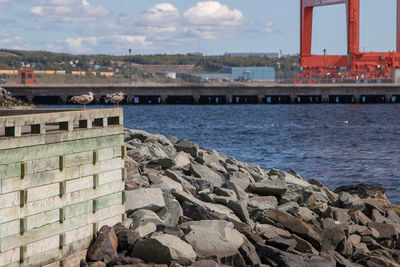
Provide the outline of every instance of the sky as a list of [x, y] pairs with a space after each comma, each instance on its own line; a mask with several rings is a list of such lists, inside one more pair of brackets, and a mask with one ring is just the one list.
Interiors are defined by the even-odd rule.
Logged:
[[[299, 53], [299, 28], [300, 0], [220, 0], [216, 1], [174, 0], [157, 1], [153, 0], [0, 0], [0, 48], [31, 50], [40, 50], [78, 54], [102, 54], [127, 55], [130, 47], [133, 54], [170, 54], [200, 52], [206, 55], [220, 55], [226, 52], [281, 52], [286, 55]], [[385, 52], [395, 49], [396, 0], [361, 0], [361, 18], [360, 50], [365, 51], [376, 51]], [[313, 54], [322, 54], [325, 47], [327, 54], [345, 54], [347, 50], [346, 37], [346, 18], [344, 5], [314, 8]]]

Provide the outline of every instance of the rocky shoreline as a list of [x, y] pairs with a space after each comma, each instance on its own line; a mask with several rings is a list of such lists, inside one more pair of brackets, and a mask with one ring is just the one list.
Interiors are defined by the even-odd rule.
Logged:
[[366, 185], [344, 186], [332, 191], [316, 180], [306, 181], [293, 170], [286, 172], [275, 169], [268, 170], [230, 158], [214, 150], [205, 150], [190, 142], [137, 130], [125, 129], [126, 154], [125, 163], [127, 170], [125, 207], [128, 217], [124, 222], [113, 226], [103, 226], [89, 248], [86, 261], [81, 261], [81, 266], [223, 266], [347, 266], [400, 266], [400, 218], [396, 209], [386, 198], [384, 188]]

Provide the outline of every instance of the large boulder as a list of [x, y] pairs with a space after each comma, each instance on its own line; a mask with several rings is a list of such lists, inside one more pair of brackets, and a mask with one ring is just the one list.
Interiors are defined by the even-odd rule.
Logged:
[[100, 230], [97, 236], [88, 249], [87, 258], [91, 261], [103, 261], [106, 263], [110, 262], [114, 258], [118, 257], [118, 251], [117, 253], [118, 245], [118, 239], [112, 227], [107, 226], [103, 226]]
[[273, 180], [264, 180], [261, 182], [254, 183], [250, 184], [249, 188], [251, 192], [262, 196], [266, 196], [270, 195], [275, 196], [281, 197], [280, 196], [284, 195], [287, 190], [287, 186], [285, 180], [283, 179], [277, 179]]
[[126, 192], [127, 200], [125, 204], [125, 210], [127, 213], [141, 209], [148, 209], [153, 211], [157, 211], [166, 206], [163, 197], [162, 190], [158, 188], [141, 188], [143, 189], [128, 191]]
[[199, 256], [208, 257], [215, 256], [219, 258], [232, 256], [238, 253], [238, 249], [243, 245], [243, 236], [235, 229], [233, 224], [229, 222], [220, 220], [204, 220], [202, 221], [195, 221], [182, 224], [181, 227], [185, 229], [188, 233], [185, 235], [185, 239], [194, 249]]
[[196, 258], [196, 254], [191, 245], [183, 241], [179, 238], [175, 236], [167, 234], [162, 234], [142, 241], [137, 243], [134, 247], [133, 251], [132, 256], [139, 258], [147, 262], [151, 262], [161, 264], [169, 264], [172, 262], [176, 262], [183, 265], [188, 265], [193, 262], [194, 262]]

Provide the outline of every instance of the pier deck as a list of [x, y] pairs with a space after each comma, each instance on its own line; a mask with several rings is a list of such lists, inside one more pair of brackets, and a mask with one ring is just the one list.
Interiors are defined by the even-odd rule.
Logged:
[[104, 103], [104, 98], [107, 93], [122, 91], [126, 97], [125, 104], [239, 104], [243, 103], [260, 104], [264, 103], [277, 104], [305, 103], [400, 103], [400, 85], [394, 84], [277, 84], [231, 83], [233, 84], [210, 84], [200, 85], [162, 84], [148, 85], [126, 84], [45, 84], [28, 85], [12, 84], [1, 85], [15, 96], [36, 104], [69, 104], [71, 96], [84, 94], [91, 90], [95, 95], [95, 104]]

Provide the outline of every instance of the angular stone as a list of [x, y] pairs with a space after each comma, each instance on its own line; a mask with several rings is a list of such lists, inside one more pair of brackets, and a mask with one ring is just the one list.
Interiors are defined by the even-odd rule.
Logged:
[[286, 251], [290, 248], [292, 249], [296, 247], [297, 243], [296, 240], [292, 239], [284, 239], [280, 237], [274, 237], [267, 240], [266, 240], [265, 244], [279, 249], [280, 250]]
[[177, 151], [182, 151], [189, 154], [193, 157], [196, 158], [198, 153], [199, 148], [198, 145], [193, 144], [189, 142], [186, 140], [179, 140], [174, 146]]
[[298, 203], [296, 202], [289, 202], [278, 206], [277, 209], [279, 210], [293, 215], [297, 213], [298, 212], [300, 207]]
[[182, 168], [189, 165], [191, 163], [189, 158], [185, 152], [179, 151], [181, 152], [176, 153], [172, 158], [173, 161], [175, 166], [177, 167], [181, 167]]
[[143, 238], [148, 235], [156, 231], [157, 227], [156, 226], [153, 222], [149, 222], [142, 224], [137, 227], [133, 230], [133, 234], [136, 239]]
[[254, 266], [258, 264], [261, 264], [261, 261], [258, 255], [254, 245], [246, 238], [244, 238], [244, 241], [241, 247], [238, 249], [244, 260], [247, 265]]
[[206, 166], [194, 164], [191, 164], [191, 169], [194, 175], [200, 178], [209, 182], [214, 186], [220, 187], [222, 184], [222, 179], [220, 175], [216, 173]]
[[309, 242], [294, 234], [289, 238], [295, 239], [296, 243], [295, 249], [303, 253], [309, 253], [317, 255], [319, 255], [319, 253]]
[[318, 233], [317, 233], [310, 227], [304, 223], [300, 220], [293, 216], [283, 212], [275, 209], [276, 210], [269, 210], [267, 214], [269, 218], [282, 225], [290, 231], [298, 235], [308, 241], [317, 249], [321, 249], [321, 238]]
[[349, 209], [354, 210], [363, 210], [365, 207], [364, 202], [356, 195], [350, 195], [349, 193], [345, 192], [341, 192], [339, 195], [339, 197], [338, 202], [341, 208]]
[[130, 252], [133, 248], [134, 242], [135, 244], [136, 239], [132, 231], [124, 226], [123, 224], [119, 223], [113, 226], [113, 228], [118, 240], [118, 252], [126, 251]]
[[352, 244], [354, 246], [358, 245], [361, 241], [361, 236], [356, 234], [351, 234], [353, 235], [350, 235], [348, 239]]
[[270, 180], [256, 183], [250, 184], [250, 189], [253, 193], [264, 196], [272, 195], [275, 196], [282, 196], [287, 190], [287, 188], [285, 180], [281, 179], [278, 179], [274, 180]]
[[248, 211], [245, 203], [241, 201], [234, 201], [230, 200], [227, 205], [243, 222], [249, 223], [250, 221], [250, 219]]
[[118, 240], [116, 235], [112, 227], [107, 226], [103, 226], [100, 230], [97, 236], [94, 241], [88, 249], [87, 258], [91, 261], [103, 261], [106, 263], [110, 262], [114, 258], [118, 256], [117, 247], [118, 249]]
[[314, 213], [314, 212], [309, 209], [305, 207], [300, 207], [298, 212], [297, 213], [299, 218], [308, 223], [315, 221], [318, 215]]
[[192, 245], [197, 254], [205, 257], [216, 256], [220, 258], [232, 256], [236, 254], [239, 248], [243, 243], [243, 237], [234, 227], [232, 223], [220, 220], [205, 220], [201, 221], [195, 221], [182, 224], [182, 227], [189, 230], [185, 237], [185, 240]]
[[166, 176], [162, 176], [157, 183], [153, 184], [152, 187], [153, 188], [158, 188], [166, 192], [170, 192], [173, 189], [181, 191], [183, 190], [183, 188], [181, 184], [171, 179]]
[[129, 215], [129, 216], [132, 220], [132, 222], [134, 226], [145, 224], [149, 222], [153, 222], [155, 225], [164, 224], [164, 223], [159, 217], [156, 213], [150, 210], [142, 209], [143, 210], [138, 210]]
[[194, 262], [196, 258], [196, 254], [191, 245], [183, 241], [179, 238], [175, 236], [166, 234], [162, 234], [142, 241], [137, 243], [136, 244], [133, 251], [132, 256], [137, 257], [147, 262], [152, 262], [160, 264], [169, 264], [173, 261], [184, 265], [188, 265], [193, 262]]
[[[335, 221], [332, 219], [328, 218], [323, 220], [322, 224], [323, 228], [323, 234], [324, 248], [329, 247], [331, 244], [333, 247], [333, 251], [346, 237], [344, 230], [345, 228], [341, 222], [339, 221]], [[328, 244], [326, 243], [328, 240]]]
[[153, 211], [157, 211], [166, 206], [163, 197], [162, 190], [158, 188], [142, 188], [144, 189], [135, 190], [126, 192], [127, 200], [125, 204], [125, 211], [130, 212], [135, 211], [141, 209], [148, 209]]
[[178, 237], [181, 238], [185, 235], [184, 234], [182, 230], [178, 227], [176, 226], [172, 226], [161, 225], [157, 226], [157, 231], [162, 232], [165, 234], [173, 235]]
[[381, 197], [385, 194], [386, 190], [386, 189], [382, 187], [364, 184], [359, 184], [357, 185], [351, 185], [341, 186], [337, 188], [334, 192], [336, 193], [345, 192], [352, 194], [357, 195], [362, 198], [372, 197], [373, 198], [377, 198]]
[[395, 228], [392, 224], [381, 223], [375, 222], [370, 222], [369, 224], [368, 222], [368, 227], [370, 227], [376, 229], [379, 233], [379, 238], [384, 239], [392, 239], [396, 238], [398, 234]]
[[214, 220], [219, 219], [218, 217], [204, 207], [197, 204], [185, 201], [182, 204], [183, 215], [194, 220]]
[[290, 239], [292, 235], [287, 231], [283, 229], [277, 227], [273, 225], [265, 224], [256, 224], [255, 229], [258, 233], [267, 239], [273, 238], [279, 236], [288, 239], [289, 237]]
[[166, 157], [168, 158], [161, 158], [153, 160], [147, 163], [147, 165], [151, 166], [152, 165], [157, 165], [161, 166], [162, 169], [167, 169], [171, 168], [175, 165], [175, 161], [174, 163], [173, 159]]
[[255, 182], [255, 181], [251, 175], [245, 170], [241, 168], [240, 167], [237, 171], [231, 172], [229, 177], [229, 181], [233, 183], [238, 187], [239, 187], [243, 190], [246, 190], [249, 186], [250, 184]]
[[398, 267], [399, 265], [398, 263], [392, 260], [376, 256], [370, 256], [366, 262], [366, 266], [369, 267]]
[[249, 201], [248, 206], [251, 207], [256, 208], [261, 210], [274, 209], [277, 207], [278, 203], [277, 198], [274, 196], [267, 196], [263, 197], [261, 196], [257, 196], [249, 199]]
[[394, 210], [390, 209], [386, 211], [386, 215], [389, 220], [395, 223], [400, 223], [400, 218], [396, 212]]
[[332, 267], [336, 265], [334, 265], [326, 259], [316, 255], [310, 254], [305, 254], [299, 255], [288, 253], [267, 245], [257, 243], [256, 249], [260, 258], [262, 262], [268, 264], [272, 266], [287, 267], [294, 267], [292, 266], [300, 267], [308, 267], [312, 266], [325, 267]]
[[179, 203], [171, 194], [167, 194], [163, 193], [165, 204], [166, 204], [164, 208], [159, 211], [158, 214], [165, 224], [165, 225], [170, 226], [174, 226], [178, 224], [179, 220], [183, 215], [183, 211], [180, 204]]

